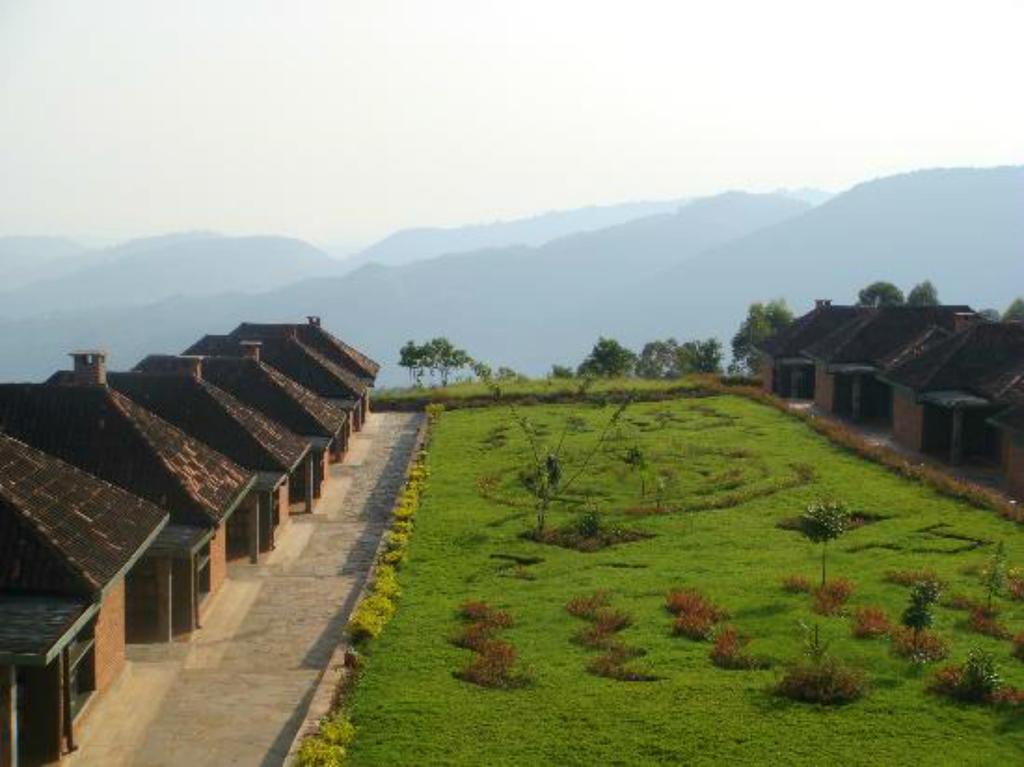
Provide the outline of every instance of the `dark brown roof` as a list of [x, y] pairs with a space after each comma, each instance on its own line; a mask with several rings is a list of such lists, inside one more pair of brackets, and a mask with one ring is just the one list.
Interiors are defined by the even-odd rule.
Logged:
[[34, 656], [32, 665], [48, 664], [68, 638], [68, 633], [78, 622], [91, 616], [95, 609], [84, 600], [52, 596], [0, 594], [0, 663], [22, 660]]
[[[1009, 409], [1003, 412], [991, 419], [993, 423], [1004, 428], [1024, 434], [1024, 405], [1020, 405]], [[1024, 394], [1021, 398], [1024, 399]]]
[[1014, 404], [1024, 399], [1021, 383], [1024, 379], [1024, 325], [1016, 323], [979, 322], [935, 345], [919, 356], [889, 370], [884, 376], [887, 381], [920, 393], [932, 391], [966, 391], [1002, 404]]
[[774, 358], [799, 357], [806, 348], [867, 311], [864, 307], [826, 304], [818, 307], [800, 317], [780, 332], [763, 342], [760, 347], [761, 351]]
[[211, 356], [203, 359], [203, 377], [218, 388], [229, 393], [242, 403], [303, 437], [335, 438], [340, 432], [348, 419], [346, 412], [321, 398], [262, 362], [233, 356]]
[[131, 399], [104, 386], [37, 384], [0, 384], [0, 430], [168, 510], [175, 523], [211, 526], [229, 514], [256, 478], [239, 465], [134, 403]]
[[[153, 504], [4, 434], [0, 434], [0, 514], [8, 514], [16, 518], [20, 532], [35, 536], [45, 550], [77, 583], [76, 593], [99, 592], [115, 578], [166, 523], [168, 514]], [[46, 571], [34, 563], [19, 561], [18, 552], [5, 551], [8, 535], [0, 547], [4, 555], [0, 564], [0, 588], [7, 590], [63, 590], [66, 579], [34, 578], [32, 574]]]
[[[260, 360], [320, 396], [343, 402], [349, 409], [365, 393], [367, 386], [359, 377], [329, 360], [294, 337], [280, 336], [261, 340]], [[231, 336], [206, 335], [183, 353], [191, 355], [243, 356], [242, 339]]]
[[806, 356], [831, 364], [864, 364], [883, 368], [919, 353], [931, 344], [954, 331], [958, 315], [971, 314], [972, 310], [967, 306], [899, 307], [871, 308], [839, 327], [831, 333], [804, 349]]
[[[183, 374], [167, 373], [132, 372], [107, 374], [109, 385], [145, 408], [250, 470], [288, 472], [299, 462], [308, 449], [307, 442], [284, 427], [245, 405], [234, 397], [207, 381]], [[144, 360], [139, 367], [146, 369]]]
[[307, 346], [315, 350], [335, 364], [358, 376], [366, 385], [372, 385], [380, 369], [379, 364], [363, 353], [327, 331], [319, 324], [319, 318], [310, 317], [308, 323], [286, 324], [242, 323], [231, 332], [231, 336], [240, 340], [266, 340], [294, 335]]

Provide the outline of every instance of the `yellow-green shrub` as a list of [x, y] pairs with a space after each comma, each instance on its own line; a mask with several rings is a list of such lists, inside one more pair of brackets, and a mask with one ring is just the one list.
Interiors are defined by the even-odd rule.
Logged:
[[339, 712], [322, 720], [317, 734], [304, 740], [298, 752], [296, 761], [297, 767], [339, 767], [344, 764], [348, 747], [355, 738], [355, 728], [343, 712]]
[[396, 599], [401, 594], [398, 582], [396, 570], [393, 566], [386, 564], [382, 564], [377, 567], [373, 588], [374, 593], [384, 596], [390, 599]]
[[359, 641], [379, 636], [387, 622], [393, 615], [395, 611], [395, 606], [391, 599], [382, 594], [372, 593], [361, 601], [354, 612], [348, 624], [348, 632], [354, 641]]

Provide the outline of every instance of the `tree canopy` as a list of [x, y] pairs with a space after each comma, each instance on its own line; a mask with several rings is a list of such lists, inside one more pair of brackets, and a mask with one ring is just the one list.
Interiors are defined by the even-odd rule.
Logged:
[[680, 346], [677, 353], [678, 369], [681, 374], [692, 373], [721, 373], [723, 353], [721, 342], [713, 337], [708, 339], [687, 341]]
[[885, 281], [876, 281], [859, 291], [858, 298], [858, 305], [863, 306], [876, 307], [897, 306], [905, 304], [904, 294], [896, 285]]
[[[456, 371], [474, 366], [474, 361], [466, 351], [458, 348], [446, 337], [436, 337], [419, 346], [411, 339], [401, 347], [399, 365], [408, 368], [411, 380], [417, 385], [421, 385], [424, 373], [428, 371], [439, 378], [442, 386], [447, 386], [451, 376]], [[486, 368], [485, 364], [481, 369]]]
[[914, 286], [908, 294], [906, 300], [907, 306], [938, 306], [940, 303], [937, 290], [933, 283], [928, 279]]
[[1018, 321], [1016, 322], [1024, 321], [1024, 297], [1017, 297], [1010, 305], [1003, 314], [1002, 321]]
[[737, 372], [754, 373], [758, 366], [758, 346], [764, 341], [777, 333], [793, 322], [793, 315], [783, 299], [777, 299], [766, 303], [757, 302], [750, 305], [746, 316], [732, 340], [731, 345], [733, 359], [732, 368]]
[[587, 357], [580, 365], [578, 369], [578, 374], [605, 377], [618, 377], [627, 376], [633, 373], [638, 358], [635, 353], [622, 345], [615, 339], [600, 337]]
[[679, 345], [673, 337], [663, 341], [657, 340], [646, 343], [641, 351], [636, 366], [636, 374], [642, 378], [653, 379], [673, 378], [679, 376], [678, 359]]

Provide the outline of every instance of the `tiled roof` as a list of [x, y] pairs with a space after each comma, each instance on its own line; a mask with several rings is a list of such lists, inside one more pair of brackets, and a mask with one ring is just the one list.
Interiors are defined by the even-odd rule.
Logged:
[[[139, 551], [166, 522], [167, 513], [153, 504], [4, 434], [0, 434], [0, 504], [45, 544], [49, 551], [75, 578], [86, 593], [101, 590], [132, 560]], [[0, 587], [11, 588], [18, 579], [0, 564]]]
[[[260, 359], [267, 364], [318, 395], [323, 397], [354, 402], [366, 391], [366, 384], [357, 376], [335, 364], [293, 336], [276, 336], [261, 339]], [[207, 355], [242, 356], [242, 339], [232, 336], [207, 335], [186, 350], [185, 355]]]
[[39, 656], [47, 659], [51, 651], [83, 615], [89, 605], [81, 600], [50, 596], [0, 594], [0, 664], [6, 660], [4, 656]]
[[867, 312], [866, 308], [846, 305], [827, 305], [818, 307], [798, 318], [787, 327], [761, 344], [760, 348], [764, 353], [776, 358], [796, 357], [801, 355], [803, 350], [850, 321]]
[[[806, 355], [830, 364], [861, 363], [883, 368], [922, 351], [931, 343], [954, 330], [957, 316], [972, 312], [967, 306], [901, 307], [871, 308], [804, 349]], [[944, 331], [936, 335], [934, 328]]]
[[246, 405], [297, 434], [307, 437], [315, 436], [333, 438], [340, 432], [347, 420], [347, 414], [264, 363], [249, 359], [229, 356], [211, 356], [203, 359], [203, 377], [217, 387], [227, 392]]
[[886, 371], [885, 380], [918, 392], [960, 390], [970, 392], [1000, 403], [1011, 404], [1024, 401], [1024, 389], [1020, 386], [1024, 378], [1024, 324], [978, 322], [935, 345], [917, 357]]
[[242, 323], [230, 333], [237, 339], [261, 340], [290, 335], [294, 333], [299, 340], [331, 361], [354, 374], [371, 386], [380, 369], [379, 364], [358, 350], [327, 331], [316, 320], [305, 323], [291, 324], [276, 324]]
[[174, 522], [207, 526], [216, 523], [232, 510], [254, 480], [255, 475], [141, 407], [123, 395], [104, 386], [33, 384], [0, 384], [0, 430], [169, 510]]
[[[109, 385], [145, 408], [248, 469], [258, 471], [290, 471], [306, 452], [309, 444], [283, 426], [272, 421], [207, 381], [179, 373], [108, 373]], [[146, 371], [145, 359], [138, 367]]]
[[993, 423], [1011, 430], [1024, 434], [1024, 404], [1016, 407], [1011, 408], [992, 419]]

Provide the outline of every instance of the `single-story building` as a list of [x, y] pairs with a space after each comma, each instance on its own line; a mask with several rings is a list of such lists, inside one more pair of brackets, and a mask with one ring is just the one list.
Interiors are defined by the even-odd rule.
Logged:
[[1010, 494], [1019, 500], [1024, 500], [1024, 404], [1010, 409], [999, 414], [990, 419], [990, 423], [998, 429], [1002, 436], [1002, 444], [1001, 461]]
[[863, 307], [840, 305], [833, 305], [830, 300], [820, 299], [815, 302], [815, 308], [797, 319], [781, 331], [760, 344], [762, 388], [782, 398], [814, 400], [816, 393], [815, 362], [804, 355], [803, 351], [845, 324], [868, 311]]
[[245, 555], [255, 564], [261, 552], [272, 550], [277, 530], [288, 523], [290, 476], [311, 471], [310, 443], [203, 379], [201, 358], [152, 356], [142, 361], [135, 372], [108, 374], [109, 386], [258, 476], [256, 484], [228, 523], [227, 553], [230, 560]]
[[1024, 403], [1024, 323], [977, 322], [931, 347], [920, 355], [884, 372], [881, 379], [893, 387], [893, 433], [899, 442], [912, 449], [941, 456], [953, 464], [969, 461], [999, 463], [1004, 460], [1003, 436], [993, 422], [1002, 412]]
[[[75, 727], [94, 700], [109, 688], [124, 666], [128, 622], [133, 618], [126, 609], [126, 583], [169, 520], [167, 511], [0, 432], [0, 765], [39, 765], [55, 762], [75, 747]], [[169, 591], [162, 602], [153, 604], [154, 610], [170, 620]]]
[[879, 377], [882, 372], [920, 354], [930, 346], [947, 337], [976, 319], [977, 315], [968, 306], [940, 306], [928, 307], [897, 306], [868, 308], [803, 350], [803, 355], [815, 364], [815, 403], [823, 411], [850, 418], [856, 421], [864, 420], [889, 424], [892, 420], [892, 391]]
[[[187, 635], [198, 627], [208, 604], [207, 597], [218, 589], [226, 576], [227, 523], [258, 480], [256, 476], [108, 386], [105, 359], [101, 352], [75, 352], [73, 375], [59, 374], [54, 379], [65, 383], [0, 385], [0, 423], [5, 433], [169, 511], [170, 520], [125, 580], [129, 641], [168, 641], [174, 637]], [[173, 595], [173, 614], [167, 623], [156, 613], [156, 597], [169, 586]]]
[[260, 344], [246, 344], [246, 356], [213, 356], [203, 357], [202, 378], [247, 406], [299, 436], [311, 445], [309, 480], [293, 475], [290, 490], [292, 503], [305, 500], [305, 510], [312, 511], [312, 499], [321, 497], [324, 483], [328, 478], [328, 463], [343, 457], [348, 436], [349, 418], [348, 414], [264, 363], [259, 357]]

